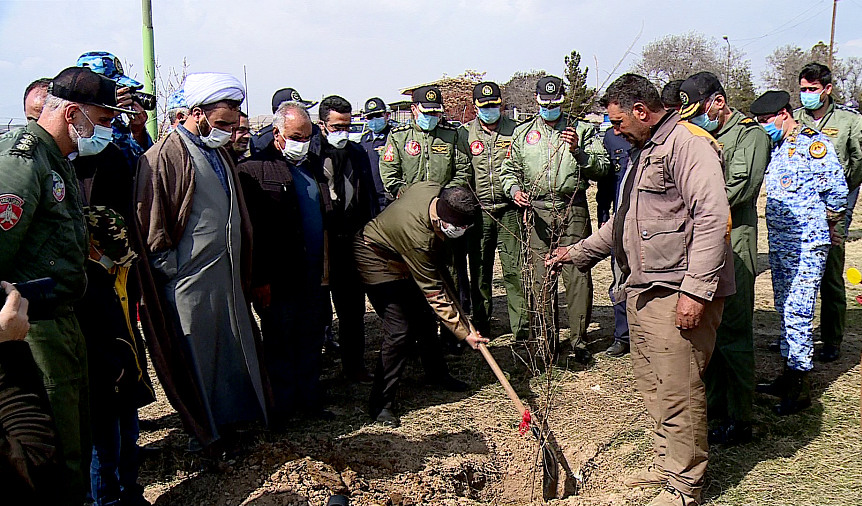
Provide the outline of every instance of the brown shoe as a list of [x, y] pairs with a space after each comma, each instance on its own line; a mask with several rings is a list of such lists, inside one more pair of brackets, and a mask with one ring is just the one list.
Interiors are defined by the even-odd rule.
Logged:
[[632, 488], [640, 487], [647, 488], [655, 488], [664, 486], [667, 482], [667, 476], [665, 472], [659, 469], [655, 465], [651, 465], [647, 468], [633, 475], [629, 476], [624, 479], [624, 483], [627, 487]]
[[666, 485], [664, 489], [647, 505], [650, 506], [698, 506], [699, 504], [698, 500], [677, 490], [670, 485]]

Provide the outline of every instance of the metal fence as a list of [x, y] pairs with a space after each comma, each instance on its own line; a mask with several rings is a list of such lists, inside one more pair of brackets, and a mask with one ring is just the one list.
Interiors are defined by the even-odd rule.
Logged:
[[26, 118], [10, 118], [0, 117], [0, 134], [5, 133], [9, 131], [26, 125]]

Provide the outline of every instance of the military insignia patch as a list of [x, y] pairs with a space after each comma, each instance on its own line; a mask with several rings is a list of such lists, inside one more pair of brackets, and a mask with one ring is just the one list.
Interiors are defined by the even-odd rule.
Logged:
[[478, 140], [474, 141], [470, 144], [470, 150], [472, 154], [472, 155], [477, 156], [481, 154], [484, 150], [484, 145], [481, 141]]
[[507, 159], [511, 158], [511, 142], [508, 148], [506, 153], [506, 157]]
[[119, 58], [115, 57], [114, 60], [114, 65], [118, 74], [124, 75], [124, 71], [123, 67]]
[[301, 98], [299, 94], [295, 90], [291, 92], [291, 99], [298, 102], [301, 101]]
[[394, 161], [394, 147], [392, 144], [388, 144], [386, 148], [386, 150], [382, 159], [386, 162], [390, 162]]
[[822, 141], [816, 141], [811, 144], [809, 148], [809, 152], [812, 157], [816, 159], [821, 159], [826, 155], [827, 151], [827, 147]]
[[32, 153], [38, 142], [38, 138], [29, 132], [25, 132], [15, 144], [9, 152], [13, 154], [17, 154], [32, 158]]
[[780, 184], [782, 188], [786, 189], [790, 187], [793, 181], [792, 177], [789, 174], [785, 174], [780, 177]]
[[790, 147], [788, 151], [788, 157], [792, 157], [795, 153], [795, 147]]
[[61, 202], [65, 199], [66, 193], [66, 188], [65, 183], [61, 176], [55, 171], [52, 171], [52, 193], [57, 202]]
[[20, 219], [23, 213], [24, 200], [16, 195], [12, 194], [4, 194], [0, 196], [0, 230], [7, 231], [14, 227]]
[[527, 144], [534, 145], [538, 143], [541, 138], [541, 134], [540, 132], [536, 130], [531, 130], [533, 131], [528, 132], [525, 139], [527, 143]]
[[449, 152], [449, 145], [447, 144], [439, 144], [435, 145], [431, 145], [431, 153], [434, 154], [448, 154]]
[[683, 105], [687, 105], [689, 101], [689, 98], [686, 92], [680, 92], [680, 98], [681, 102]]
[[497, 140], [495, 144], [495, 148], [498, 149], [507, 149], [509, 148], [511, 144], [511, 140]]
[[835, 128], [825, 128], [820, 131], [824, 134], [831, 137], [835, 137], [839, 134], [839, 129]]
[[491, 96], [493, 92], [493, 91], [490, 85], [485, 85], [482, 89], [481, 91], [483, 96]]
[[548, 94], [552, 94], [556, 92], [556, 88], [554, 82], [550, 81], [546, 83], [545, 89]]
[[376, 102], [372, 101], [370, 101], [367, 105], [367, 109], [370, 110], [372, 110], [376, 108], [377, 106]]
[[812, 137], [817, 134], [817, 132], [809, 127], [806, 127], [801, 130], [801, 134], [803, 134], [809, 137]]
[[426, 94], [426, 99], [431, 102], [436, 101], [437, 97], [436, 91], [432, 90], [428, 90]]
[[724, 143], [719, 142], [717, 143], [719, 147], [719, 148], [723, 150], [724, 146]]
[[421, 146], [420, 146], [419, 142], [415, 141], [416, 140], [411, 140], [405, 144], [404, 148], [407, 153], [412, 156], [416, 156], [420, 154], [421, 150]]

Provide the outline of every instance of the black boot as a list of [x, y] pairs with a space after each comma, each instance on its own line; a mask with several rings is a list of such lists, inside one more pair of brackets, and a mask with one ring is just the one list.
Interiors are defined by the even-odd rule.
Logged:
[[781, 396], [781, 402], [773, 407], [777, 415], [784, 416], [791, 415], [809, 407], [811, 403], [810, 386], [808, 376], [808, 371], [801, 371], [789, 369], [785, 374], [786, 378], [784, 387], [784, 391]]
[[709, 432], [708, 437], [708, 441], [710, 445], [715, 444], [719, 444], [729, 446], [746, 443], [750, 441], [752, 437], [752, 430], [750, 422], [742, 422], [729, 419], [723, 421], [719, 426]]
[[786, 377], [790, 369], [785, 365], [782, 373], [771, 382], [759, 383], [756, 386], [756, 392], [773, 396], [780, 397], [783, 395], [785, 388]]
[[818, 360], [821, 362], [832, 362], [836, 360], [840, 357], [840, 347], [830, 344], [824, 344], [824, 345], [818, 355]]
[[606, 350], [606, 355], [613, 357], [622, 357], [630, 352], [630, 345], [625, 342], [615, 340], [613, 344]]

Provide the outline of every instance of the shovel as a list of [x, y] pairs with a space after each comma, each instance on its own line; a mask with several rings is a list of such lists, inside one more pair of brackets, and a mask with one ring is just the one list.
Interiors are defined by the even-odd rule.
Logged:
[[519, 430], [522, 434], [530, 430], [538, 442], [542, 452], [543, 482], [543, 499], [547, 501], [556, 497], [559, 477], [558, 461], [547, 440], [543, 437], [539, 428], [533, 421], [531, 413], [523, 404], [488, 349], [483, 343], [479, 343], [478, 348], [518, 411], [522, 420]]

